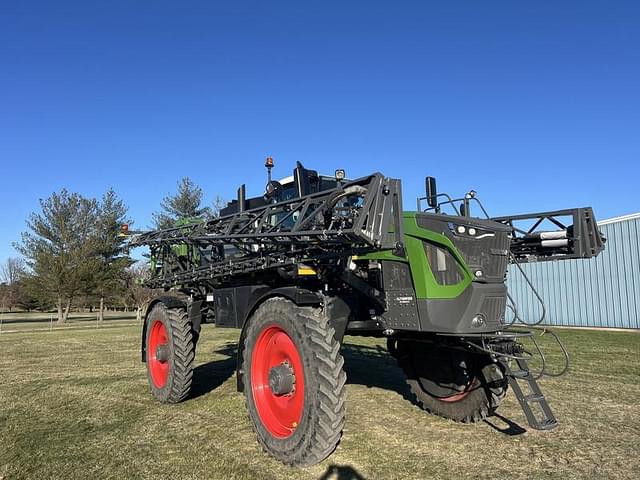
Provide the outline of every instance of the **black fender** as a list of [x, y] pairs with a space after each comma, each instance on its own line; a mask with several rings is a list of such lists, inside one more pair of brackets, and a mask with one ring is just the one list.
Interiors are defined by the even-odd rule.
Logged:
[[280, 297], [288, 299], [298, 306], [321, 306], [323, 303], [323, 298], [321, 294], [305, 289], [292, 286], [278, 288], [260, 291], [249, 301], [249, 306], [242, 320], [242, 328], [238, 344], [236, 369], [237, 391], [243, 393], [243, 354], [244, 352], [243, 345], [247, 328], [248, 320], [258, 307], [269, 298]]
[[155, 298], [149, 302], [145, 311], [144, 319], [142, 328], [141, 345], [141, 359], [143, 363], [146, 362], [146, 345], [145, 338], [146, 340], [147, 317], [157, 303], [163, 303], [168, 308], [186, 308], [187, 304], [184, 300], [174, 296], [164, 295], [166, 296], [160, 296]]

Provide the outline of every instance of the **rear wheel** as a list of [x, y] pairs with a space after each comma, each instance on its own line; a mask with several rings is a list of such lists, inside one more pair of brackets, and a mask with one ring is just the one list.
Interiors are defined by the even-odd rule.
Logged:
[[340, 344], [334, 339], [334, 330], [316, 308], [298, 307], [291, 302], [281, 298], [273, 298], [264, 302], [249, 319], [243, 347], [243, 379], [248, 411], [260, 444], [267, 453], [285, 463], [299, 466], [316, 464], [332, 453], [340, 440], [345, 417], [345, 389], [346, 375], [342, 369], [343, 359], [340, 353]]
[[501, 367], [486, 354], [477, 354], [459, 349], [430, 344], [389, 339], [389, 350], [398, 361], [406, 376], [406, 381], [421, 408], [431, 413], [460, 422], [475, 422], [483, 419], [492, 414], [498, 407], [506, 394], [508, 384]]
[[157, 303], [146, 318], [146, 362], [148, 379], [152, 394], [158, 400], [164, 403], [177, 403], [183, 400], [188, 396], [192, 381], [195, 350], [190, 324], [185, 308], [167, 308], [163, 303]]

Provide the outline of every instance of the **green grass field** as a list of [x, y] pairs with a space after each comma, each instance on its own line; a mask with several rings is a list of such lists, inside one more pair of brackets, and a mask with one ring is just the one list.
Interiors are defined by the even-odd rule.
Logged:
[[57, 313], [53, 312], [46, 313], [40, 312], [16, 312], [12, 313], [0, 312], [0, 334], [5, 333], [36, 331], [47, 331], [65, 329], [63, 330], [91, 327], [99, 328], [113, 326], [122, 326], [127, 322], [131, 324], [135, 323], [136, 317], [135, 312], [113, 312], [109, 311], [104, 313], [104, 320], [100, 323], [97, 322], [97, 313], [81, 312], [83, 313], [71, 312], [67, 321], [63, 324], [57, 324]]
[[564, 378], [543, 380], [542, 387], [562, 425], [552, 432], [522, 431], [527, 424], [511, 392], [496, 417], [476, 425], [462, 425], [423, 413], [407, 399], [402, 374], [378, 340], [348, 337], [343, 349], [348, 377], [347, 425], [338, 450], [322, 464], [306, 469], [291, 469], [264, 455], [254, 438], [244, 405], [244, 397], [235, 391], [235, 344], [239, 331], [205, 326], [198, 349], [193, 397], [180, 405], [166, 406], [155, 402], [149, 393], [144, 367], [139, 358], [139, 327], [129, 321], [104, 328], [59, 329], [52, 331], [18, 331], [5, 323], [0, 339], [0, 479], [35, 479], [138, 478], [161, 479], [360, 478], [375, 479], [462, 478], [591, 478], [640, 479], [638, 452], [640, 441], [640, 333], [585, 331], [560, 331], [574, 359], [571, 371]]

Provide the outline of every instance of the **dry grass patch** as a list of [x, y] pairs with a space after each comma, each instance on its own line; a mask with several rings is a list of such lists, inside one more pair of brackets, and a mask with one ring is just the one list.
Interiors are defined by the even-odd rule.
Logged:
[[254, 437], [245, 409], [243, 396], [235, 391], [235, 343], [239, 332], [206, 326], [198, 349], [193, 398], [177, 406], [165, 406], [153, 401], [148, 391], [144, 366], [139, 361], [139, 329], [135, 326], [4, 334], [0, 338], [0, 475], [6, 479], [142, 478], [163, 479], [320, 478], [331, 472], [330, 478], [405, 479], [426, 478], [640, 478], [637, 449], [640, 444], [640, 335], [635, 333], [562, 330], [573, 359], [573, 368], [564, 378], [543, 380], [542, 386], [562, 425], [548, 433], [529, 430], [512, 436], [498, 430], [516, 431], [527, 424], [512, 393], [508, 396], [497, 417], [476, 425], [461, 425], [423, 413], [408, 400], [401, 373], [378, 339], [348, 338], [343, 350], [348, 377], [348, 413], [344, 437], [337, 451], [321, 465], [306, 469], [287, 468], [262, 453]]

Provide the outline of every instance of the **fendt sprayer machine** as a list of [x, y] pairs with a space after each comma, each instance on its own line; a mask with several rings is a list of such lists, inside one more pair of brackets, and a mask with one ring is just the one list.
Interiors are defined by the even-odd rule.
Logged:
[[[471, 217], [471, 204], [484, 211], [473, 190], [458, 200], [436, 192], [435, 178], [426, 178], [426, 197], [418, 199], [417, 211], [402, 211], [401, 182], [378, 173], [348, 181], [341, 169], [332, 176], [322, 176], [298, 163], [292, 176], [280, 182], [271, 179], [272, 160], [267, 158], [268, 181], [264, 195], [247, 199], [244, 185], [217, 218], [184, 223], [173, 228], [131, 235], [130, 246], [150, 246], [152, 271], [146, 286], [173, 292], [155, 299], [148, 306], [142, 334], [142, 360], [146, 363], [151, 392], [160, 402], [177, 403], [188, 397], [192, 381], [195, 352], [203, 323], [241, 329], [237, 357], [237, 389], [245, 393], [248, 412], [260, 444], [268, 454], [290, 465], [312, 465], [326, 458], [338, 445], [345, 421], [346, 378], [340, 348], [345, 334], [384, 337], [390, 354], [395, 357], [419, 406], [430, 413], [461, 422], [476, 422], [494, 413], [511, 385], [532, 429], [552, 429], [558, 424], [536, 381], [544, 371], [533, 373], [527, 363], [535, 349], [528, 346], [533, 331], [522, 329], [522, 320], [504, 284], [508, 265], [526, 262], [596, 257], [604, 246], [591, 207], [498, 218]], [[545, 223], [553, 226], [551, 231], [540, 230]]]

